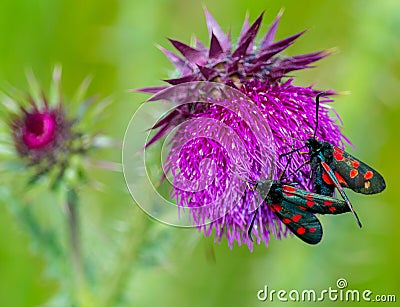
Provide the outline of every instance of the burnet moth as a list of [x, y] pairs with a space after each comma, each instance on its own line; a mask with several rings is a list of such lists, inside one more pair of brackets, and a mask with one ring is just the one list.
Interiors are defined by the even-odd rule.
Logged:
[[[309, 244], [316, 244], [320, 242], [323, 232], [320, 222], [314, 214], [339, 214], [351, 211], [346, 202], [327, 196], [314, 193], [299, 189], [290, 184], [283, 183], [276, 180], [263, 180], [255, 183], [253, 187], [260, 195], [263, 199], [263, 204], [267, 205], [272, 212], [285, 224], [290, 231], [303, 241]], [[257, 214], [257, 209], [248, 228], [248, 237], [252, 240], [251, 234]]]
[[360, 227], [362, 226], [360, 221], [354, 209], [343, 188], [349, 188], [356, 192], [364, 194], [375, 194], [383, 191], [386, 186], [384, 179], [377, 171], [343, 150], [328, 142], [319, 141], [315, 138], [318, 127], [319, 98], [325, 94], [323, 91], [316, 96], [316, 124], [313, 137], [306, 140], [305, 145], [309, 150], [310, 161], [313, 178], [313, 184], [314, 192], [322, 195], [333, 196], [334, 190], [336, 188], [347, 204], [354, 215]]

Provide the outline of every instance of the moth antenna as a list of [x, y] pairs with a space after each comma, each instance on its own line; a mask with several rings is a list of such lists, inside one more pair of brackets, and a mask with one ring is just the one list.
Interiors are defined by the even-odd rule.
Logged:
[[322, 92], [317, 95], [315, 101], [316, 99], [316, 124], [314, 132], [313, 139], [317, 138], [316, 137], [316, 133], [318, 128], [319, 119], [318, 121], [319, 113], [320, 97], [326, 94], [325, 90], [324, 92]]

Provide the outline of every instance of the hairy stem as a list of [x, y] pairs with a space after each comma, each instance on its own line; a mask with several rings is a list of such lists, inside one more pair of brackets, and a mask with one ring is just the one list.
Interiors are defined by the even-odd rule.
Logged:
[[72, 287], [74, 290], [74, 296], [78, 305], [82, 307], [93, 306], [91, 297], [86, 280], [84, 270], [83, 260], [81, 252], [79, 226], [78, 203], [78, 196], [74, 188], [70, 188], [67, 193], [68, 226], [69, 235], [71, 252], [71, 257], [73, 273], [73, 283]]
[[71, 253], [73, 265], [75, 270], [82, 272], [83, 268], [82, 267], [81, 254], [79, 240], [79, 232], [78, 227], [79, 229], [77, 201], [78, 197], [74, 189], [70, 189], [67, 194], [68, 221], [69, 232], [71, 248]]
[[118, 259], [115, 263], [115, 267], [110, 272], [109, 278], [106, 278], [107, 283], [105, 283], [98, 302], [98, 307], [103, 307], [112, 306], [119, 297], [124, 288], [125, 283], [131, 271], [132, 266], [136, 265], [137, 252], [146, 235], [146, 231], [150, 223], [150, 221], [141, 214], [135, 214], [134, 219], [131, 224], [130, 231], [126, 232], [124, 243], [116, 258]]

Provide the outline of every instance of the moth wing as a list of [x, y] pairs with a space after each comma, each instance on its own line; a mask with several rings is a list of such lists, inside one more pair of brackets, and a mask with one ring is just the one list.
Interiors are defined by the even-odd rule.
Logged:
[[290, 202], [301, 210], [306, 211], [313, 213], [324, 214], [333, 214], [333, 215], [345, 213], [350, 211], [348, 204], [344, 201], [331, 197], [310, 192], [288, 185], [282, 185], [283, 197], [286, 201]]
[[331, 168], [343, 178], [347, 185], [347, 186], [342, 184], [342, 186], [348, 187], [356, 192], [364, 194], [374, 194], [382, 192], [386, 186], [384, 179], [378, 172], [369, 166], [348, 153], [334, 147], [336, 149], [333, 153], [333, 160]]
[[319, 221], [315, 215], [310, 212], [302, 210], [291, 202], [284, 200], [279, 204], [273, 204], [269, 205], [270, 208], [279, 219], [287, 226], [290, 231], [300, 239], [305, 242], [309, 244], [316, 244], [320, 242], [322, 237], [322, 227]]

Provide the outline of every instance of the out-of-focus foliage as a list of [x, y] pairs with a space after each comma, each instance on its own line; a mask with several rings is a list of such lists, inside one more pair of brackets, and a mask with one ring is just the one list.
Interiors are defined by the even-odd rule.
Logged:
[[[170, 76], [171, 65], [154, 45], [159, 44], [169, 48], [167, 36], [188, 42], [193, 32], [206, 44], [207, 33], [202, 6], [203, 2], [225, 29], [230, 28], [233, 36], [238, 36], [247, 10], [253, 20], [262, 10], [266, 10], [265, 23], [270, 23], [282, 6], [285, 10], [277, 36], [281, 38], [304, 29], [311, 30], [287, 51], [289, 55], [337, 46], [338, 52], [319, 63], [317, 69], [297, 73], [297, 81], [305, 85], [315, 82], [318, 86], [352, 93], [337, 97], [336, 107], [344, 122], [344, 132], [357, 148], [348, 150], [378, 169], [385, 177], [388, 187], [382, 194], [370, 196], [349, 193], [365, 227], [359, 230], [351, 216], [321, 217], [325, 232], [323, 241], [317, 246], [308, 246], [294, 238], [271, 242], [269, 248], [258, 246], [252, 254], [245, 247], [229, 249], [225, 241], [217, 245], [194, 230], [184, 230], [165, 226], [149, 220], [134, 204], [127, 192], [122, 174], [95, 170], [91, 175], [104, 184], [100, 191], [87, 187], [82, 191], [80, 216], [86, 257], [91, 259], [90, 271], [94, 280], [101, 274], [108, 282], [93, 285], [95, 291], [105, 296], [119, 292], [112, 300], [116, 306], [254, 306], [259, 304], [256, 294], [265, 284], [274, 289], [325, 289], [334, 286], [339, 277], [347, 278], [349, 289], [370, 289], [375, 294], [396, 294], [399, 300], [400, 267], [396, 264], [400, 256], [397, 240], [400, 230], [397, 222], [400, 212], [396, 187], [400, 184], [399, 142], [400, 94], [400, 24], [398, 16], [400, 4], [397, 0], [373, 1], [352, 0], [346, 1], [216, 1], [152, 0], [148, 1], [74, 0], [49, 1], [3, 0], [0, 4], [0, 86], [9, 84], [26, 89], [25, 68], [32, 68], [40, 81], [50, 83], [50, 71], [56, 62], [63, 64], [63, 87], [66, 94], [71, 95], [82, 79], [89, 74], [95, 76], [89, 94], [99, 93], [103, 97], [113, 93], [115, 103], [108, 118], [108, 126], [98, 128], [121, 140], [132, 113], [147, 96], [130, 92], [126, 89], [152, 85]], [[0, 209], [0, 305], [5, 306], [34, 306], [43, 304], [56, 295], [61, 285], [54, 278], [56, 267], [52, 266], [18, 221], [3, 193]], [[43, 198], [38, 209], [44, 220], [58, 219], [63, 209], [55, 202], [50, 211], [45, 208], [53, 204], [52, 198]], [[102, 159], [120, 160], [120, 150], [103, 154]], [[25, 195], [13, 195], [17, 202]], [[2, 173], [1, 182], [8, 182]]]

